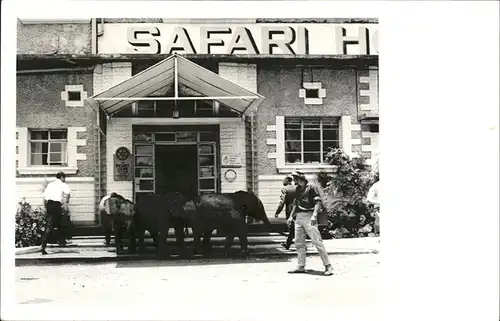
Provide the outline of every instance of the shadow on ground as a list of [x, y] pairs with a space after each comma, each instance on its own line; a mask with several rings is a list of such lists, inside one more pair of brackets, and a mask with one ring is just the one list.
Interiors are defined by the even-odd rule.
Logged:
[[158, 259], [147, 259], [139, 261], [121, 261], [116, 263], [116, 268], [135, 268], [175, 266], [189, 266], [212, 265], [217, 265], [259, 263], [282, 262], [288, 262], [292, 259], [289, 257], [278, 256], [272, 257], [268, 256], [264, 257], [253, 256], [251, 255], [245, 258], [233, 256], [231, 257], [226, 257], [219, 255], [213, 255], [209, 257], [200, 257], [189, 259], [182, 258]]

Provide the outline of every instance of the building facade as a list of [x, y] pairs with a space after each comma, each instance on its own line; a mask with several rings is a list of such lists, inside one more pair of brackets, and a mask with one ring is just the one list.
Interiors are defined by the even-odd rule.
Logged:
[[300, 169], [312, 176], [321, 170], [335, 172], [335, 167], [325, 164], [324, 156], [329, 147], [340, 147], [353, 157], [364, 156], [371, 165], [378, 158], [378, 22], [372, 19], [272, 20], [202, 20], [171, 21], [161, 19], [92, 19], [77, 21], [18, 21], [17, 95], [17, 196], [35, 205], [42, 205], [41, 194], [46, 183], [61, 169], [69, 175], [67, 181], [73, 191], [70, 208], [73, 224], [91, 226], [100, 224], [96, 209], [101, 197], [113, 190], [132, 200], [142, 195], [177, 190], [192, 195], [207, 192], [231, 192], [239, 190], [252, 190], [262, 199], [269, 217], [274, 217], [283, 177], [294, 169]]

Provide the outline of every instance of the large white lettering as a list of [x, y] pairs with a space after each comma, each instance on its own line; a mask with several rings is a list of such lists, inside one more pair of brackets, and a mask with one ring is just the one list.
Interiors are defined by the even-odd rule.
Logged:
[[223, 27], [213, 28], [202, 27], [201, 30], [200, 44], [201, 42], [200, 52], [210, 54], [212, 53], [212, 47], [220, 46], [224, 47], [225, 43], [223, 39], [216, 39], [212, 38], [211, 39], [212, 35], [216, 35], [231, 34], [231, 28], [227, 27]]
[[[240, 54], [259, 55], [378, 55], [378, 32], [376, 24], [307, 24], [286, 25], [282, 24], [223, 25], [208, 26], [204, 25], [174, 25], [164, 24], [127, 26], [127, 35], [128, 47], [125, 51], [129, 53], [160, 54], [221, 54], [236, 55]], [[99, 50], [104, 53], [123, 52], [115, 49], [121, 45], [115, 35], [105, 34], [105, 41], [99, 36]]]
[[369, 30], [365, 27], [362, 26], [358, 28], [358, 35], [347, 35], [347, 29], [342, 26], [335, 26], [335, 38], [337, 53], [339, 54], [348, 55], [348, 46], [357, 45], [358, 49], [354, 51], [360, 55], [369, 55], [371, 50], [370, 45], [370, 41]]
[[[262, 53], [267, 54], [273, 54], [275, 48], [279, 48], [282, 54], [289, 54], [294, 55], [295, 53], [291, 46], [295, 42], [296, 38], [296, 34], [294, 29], [290, 27], [262, 27]], [[275, 36], [283, 36], [279, 38], [275, 38]]]
[[234, 34], [232, 39], [229, 45], [227, 53], [230, 54], [234, 54], [236, 50], [244, 54], [257, 54], [259, 53], [256, 45], [252, 35], [249, 29], [242, 27], [237, 27]]
[[166, 53], [173, 54], [171, 53], [176, 53], [195, 54], [196, 52], [189, 35], [186, 29], [182, 27], [175, 27], [172, 35], [170, 40], [167, 44], [166, 49]]
[[127, 29], [127, 33], [128, 43], [134, 47], [134, 51], [140, 51], [136, 47], [143, 48], [141, 52], [145, 53], [154, 54], [161, 54], [161, 45], [159, 41], [155, 39], [137, 39], [138, 35], [143, 35], [160, 36], [160, 30], [156, 27], [150, 27], [134, 28], [132, 27]]

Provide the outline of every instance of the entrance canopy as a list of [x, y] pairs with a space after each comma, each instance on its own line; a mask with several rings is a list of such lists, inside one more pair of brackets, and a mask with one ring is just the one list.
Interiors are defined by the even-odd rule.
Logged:
[[264, 97], [223, 78], [217, 74], [182, 57], [175, 54], [128, 79], [119, 84], [112, 87], [103, 92], [88, 98], [89, 103], [97, 105], [108, 115], [112, 115], [134, 102], [145, 100], [214, 100], [226, 106], [243, 115], [255, 110], [258, 105], [263, 101]]

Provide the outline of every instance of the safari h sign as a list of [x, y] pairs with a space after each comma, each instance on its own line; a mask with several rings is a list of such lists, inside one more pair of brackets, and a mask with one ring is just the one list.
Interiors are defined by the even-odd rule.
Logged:
[[104, 34], [98, 38], [98, 49], [100, 54], [199, 54], [232, 55], [378, 55], [378, 24], [305, 23], [301, 24], [218, 24], [214, 25], [200, 24], [149, 24], [145, 23], [135, 24], [112, 23], [104, 25]]
[[119, 147], [116, 151], [114, 157], [114, 181], [133, 181], [132, 160], [132, 156], [128, 148], [124, 147]]

